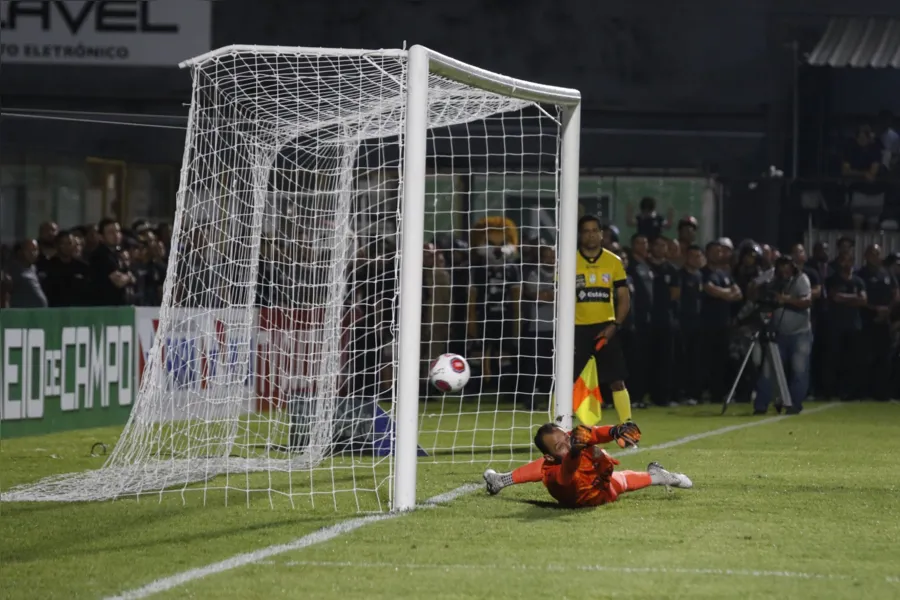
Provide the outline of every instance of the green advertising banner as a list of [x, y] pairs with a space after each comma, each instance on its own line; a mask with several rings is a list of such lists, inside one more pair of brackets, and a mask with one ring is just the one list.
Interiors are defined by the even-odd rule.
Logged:
[[132, 307], [116, 308], [81, 308], [24, 310], [8, 309], [0, 310], [0, 352], [2, 356], [0, 367], [0, 438], [6, 438], [125, 423], [136, 395], [134, 327], [135, 313]]
[[[676, 235], [676, 223], [678, 219], [690, 215], [699, 220], [702, 239], [710, 239], [714, 223], [708, 223], [711, 213], [705, 202], [710, 186], [709, 180], [701, 177], [584, 175], [579, 178], [579, 215], [594, 214], [619, 227], [621, 241], [625, 246], [636, 229], [627, 217], [638, 214], [638, 206], [643, 197], [649, 196], [657, 199], [657, 212], [666, 217], [671, 216], [674, 221], [665, 233], [672, 238]], [[480, 176], [474, 178], [471, 197], [472, 221], [491, 215], [502, 215], [513, 220], [520, 229], [520, 238], [541, 237], [548, 241], [555, 240], [556, 225], [555, 216], [555, 181], [551, 178], [527, 177], [506, 178]]]

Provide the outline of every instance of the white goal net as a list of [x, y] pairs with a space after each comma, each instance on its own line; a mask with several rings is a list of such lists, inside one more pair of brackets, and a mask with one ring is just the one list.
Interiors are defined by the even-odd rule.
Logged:
[[[572, 226], [577, 205], [578, 92], [519, 82], [472, 68], [425, 49], [364, 51], [229, 46], [190, 61], [194, 84], [168, 274], [155, 340], [142, 374], [139, 396], [119, 441], [102, 469], [52, 478], [5, 492], [3, 500], [83, 501], [152, 494], [184, 498], [197, 491], [205, 503], [217, 492], [228, 501], [288, 499], [364, 511], [411, 507], [415, 502], [416, 462], [517, 462], [530, 458], [533, 429], [559, 414], [564, 421], [571, 412], [571, 374], [556, 387], [556, 370], [571, 371], [571, 361], [556, 361], [557, 305], [575, 297], [558, 277], [557, 248], [564, 270], [575, 240], [558, 236], [563, 219]], [[425, 384], [429, 361], [451, 350], [468, 358], [473, 379], [460, 394], [442, 396]], [[554, 389], [561, 402], [550, 408]]]

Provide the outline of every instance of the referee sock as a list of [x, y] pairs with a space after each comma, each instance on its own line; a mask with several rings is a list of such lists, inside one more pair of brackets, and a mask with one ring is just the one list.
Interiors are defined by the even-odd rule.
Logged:
[[614, 390], [612, 394], [613, 396], [613, 403], [618, 416], [619, 422], [623, 423], [631, 420], [632, 416], [630, 397], [629, 393], [627, 389], [621, 390]]

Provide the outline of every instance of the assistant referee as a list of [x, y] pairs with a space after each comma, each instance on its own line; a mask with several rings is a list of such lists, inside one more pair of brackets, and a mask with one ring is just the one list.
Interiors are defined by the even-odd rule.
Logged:
[[[591, 356], [595, 356], [599, 382], [610, 386], [616, 411], [620, 422], [631, 420], [631, 402], [625, 383], [627, 368], [624, 353], [620, 339], [616, 334], [628, 315], [630, 308], [630, 295], [625, 271], [620, 258], [602, 247], [602, 233], [599, 219], [591, 214], [579, 218], [578, 228], [579, 234], [578, 254], [576, 263], [575, 354], [574, 380], [578, 378]], [[599, 351], [595, 349], [601, 338], [606, 338], [607, 342]]]

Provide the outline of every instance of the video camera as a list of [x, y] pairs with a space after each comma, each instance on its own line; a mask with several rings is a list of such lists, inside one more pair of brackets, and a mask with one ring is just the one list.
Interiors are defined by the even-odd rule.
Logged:
[[755, 299], [746, 301], [737, 314], [737, 321], [739, 326], [753, 326], [755, 328], [769, 323], [775, 310], [780, 307], [777, 298], [781, 290], [774, 280], [770, 280], [759, 284], [756, 290], [756, 295]]
[[[737, 318], [740, 325], [748, 325], [764, 326], [769, 324], [776, 310], [780, 309], [789, 310], [795, 310], [790, 306], [786, 306], [777, 300], [780, 295], [789, 294], [796, 281], [799, 272], [790, 257], [779, 257], [775, 262], [774, 272], [771, 278], [760, 281], [756, 284], [756, 295], [755, 299], [746, 303], [739, 312]], [[781, 274], [786, 265], [791, 265], [791, 276], [786, 278]]]
[[763, 284], [759, 289], [756, 301], [756, 311], [772, 312], [781, 306], [778, 301], [778, 296], [784, 292], [784, 281], [772, 280]]

